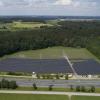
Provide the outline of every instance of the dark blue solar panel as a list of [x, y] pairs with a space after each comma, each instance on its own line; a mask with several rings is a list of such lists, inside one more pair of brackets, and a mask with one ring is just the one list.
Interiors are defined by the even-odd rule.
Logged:
[[14, 58], [10, 58], [8, 59], [7, 59], [0, 61], [0, 71], [7, 72], [11, 72], [9, 71], [14, 72], [29, 72], [44, 73], [72, 73], [72, 71], [67, 61], [68, 60], [62, 59], [26, 59]]
[[98, 74], [99, 76], [100, 72], [100, 63], [99, 63], [96, 61], [91, 59], [89, 60], [79, 62], [75, 62], [73, 65], [73, 67], [78, 75], [97, 75]]

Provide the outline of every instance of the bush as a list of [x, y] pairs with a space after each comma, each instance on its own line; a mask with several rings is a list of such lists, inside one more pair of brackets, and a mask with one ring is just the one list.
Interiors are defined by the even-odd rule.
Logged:
[[9, 82], [9, 88], [14, 89], [15, 89], [19, 86], [16, 84], [16, 81], [13, 81]]
[[80, 86], [77, 86], [76, 88], [76, 92], [80, 92], [81, 88], [80, 90]]
[[65, 77], [66, 80], [68, 80], [68, 73]]
[[73, 91], [74, 90], [73, 85], [70, 85], [70, 90]]
[[35, 83], [33, 83], [33, 87], [36, 91], [37, 89], [37, 87]]
[[93, 92], [95, 92], [95, 87], [93, 86], [92, 85], [90, 91]]
[[16, 81], [12, 81], [10, 83], [8, 80], [2, 79], [2, 81], [0, 83], [0, 88], [12, 89], [16, 89], [18, 86], [16, 83]]
[[19, 76], [24, 75], [24, 73], [16, 72], [8, 72], [7, 75], [12, 75]]
[[38, 74], [36, 75], [37, 79], [40, 79], [40, 75]]
[[1, 84], [1, 88], [9, 88], [9, 81], [8, 80], [2, 79]]
[[44, 75], [42, 75], [43, 79], [46, 79], [46, 75], [42, 74]]
[[84, 92], [86, 91], [86, 88], [83, 86], [81, 86], [81, 91]]
[[1, 88], [1, 81], [0, 83], [0, 90]]
[[46, 75], [47, 79], [53, 79], [53, 76], [48, 74]]
[[47, 75], [47, 79], [50, 79], [50, 75]]
[[52, 91], [53, 89], [53, 85], [49, 85], [49, 91]]
[[56, 78], [57, 79], [59, 79], [59, 75], [57, 73]]

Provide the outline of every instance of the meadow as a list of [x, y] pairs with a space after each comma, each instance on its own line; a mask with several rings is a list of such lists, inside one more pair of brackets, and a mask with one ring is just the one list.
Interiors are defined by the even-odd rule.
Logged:
[[98, 96], [99, 97], [89, 96], [72, 96], [72, 100], [100, 100], [100, 97]]
[[54, 59], [59, 58], [63, 58], [64, 54], [68, 56], [70, 60], [71, 59], [97, 59], [93, 54], [86, 49], [84, 48], [77, 48], [63, 47], [59, 46], [57, 47], [50, 47], [45, 49], [33, 50], [22, 51], [20, 52], [14, 53], [10, 55], [4, 56], [3, 58], [11, 57], [15, 58], [19, 57], [17, 58], [25, 58], [40, 59], [40, 58], [43, 59], [51, 59], [49, 58]]
[[28, 95], [22, 94], [0, 94], [0, 100], [68, 100], [67, 96], [59, 95], [38, 95], [26, 94]]
[[[41, 95], [35, 94], [37, 95], [31, 94], [25, 94], [27, 95], [23, 94], [0, 94], [0, 100], [69, 100], [68, 96], [62, 95]], [[72, 95], [71, 100], [100, 100], [100, 97], [88, 96], [73, 96]]]
[[16, 29], [29, 28], [29, 29], [32, 28], [30, 29], [36, 28], [40, 28], [42, 26], [52, 26], [50, 24], [46, 24], [38, 22], [13, 22], [11, 27]]
[[54, 25], [52, 23], [48, 23], [36, 22], [23, 22], [19, 21], [15, 21], [11, 23], [0, 23], [0, 31], [9, 31], [7, 30], [12, 31], [14, 31], [24, 29], [33, 29], [40, 28], [42, 26], [43, 27], [44, 26], [48, 26], [49, 27]]

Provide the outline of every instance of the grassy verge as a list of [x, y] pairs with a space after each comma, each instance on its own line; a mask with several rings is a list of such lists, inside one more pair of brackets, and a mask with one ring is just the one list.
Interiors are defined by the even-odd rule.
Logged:
[[[1, 92], [0, 96], [0, 100], [69, 100], [68, 97], [69, 96], [61, 95], [48, 95], [34, 94], [2, 94]], [[100, 100], [100, 97], [88, 96], [72, 96], [71, 100]]]
[[[16, 89], [14, 90], [22, 91], [49, 91], [49, 87], [38, 87], [37, 90], [36, 90], [32, 87], [19, 87]], [[58, 87], [60, 88], [56, 87], [58, 88], [54, 87], [53, 86], [52, 91], [63, 92], [76, 92], [75, 88], [74, 90], [72, 90], [69, 88], [62, 88]], [[100, 93], [100, 88], [96, 88], [95, 92], [93, 93]], [[92, 93], [90, 92], [83, 92], [86, 93]], [[6, 90], [6, 89], [5, 88], [5, 90]]]
[[[74, 90], [70, 90], [70, 88], [53, 88], [52, 92], [53, 91], [57, 91], [64, 92], [76, 92], [75, 88]], [[20, 87], [16, 89], [19, 90], [25, 90], [28, 91], [26, 90], [30, 91], [34, 91], [34, 88], [32, 87]], [[48, 87], [40, 87], [36, 90], [39, 91], [49, 91]], [[100, 93], [100, 88], [96, 88], [95, 93]], [[86, 91], [86, 93], [87, 93], [87, 92]]]
[[70, 100], [100, 100], [100, 97], [88, 96], [72, 96], [72, 99]]
[[59, 95], [39, 95], [27, 94], [23, 95], [25, 94], [0, 94], [0, 100], [68, 100], [68, 97], [67, 96]]
[[[49, 88], [47, 87], [40, 87], [36, 90], [33, 89], [35, 88], [31, 87], [19, 87], [15, 90], [20, 90], [29, 91], [49, 91]], [[53, 88], [52, 91], [67, 92], [69, 92], [70, 90], [70, 92], [72, 91], [68, 88]]]
[[[15, 90], [22, 91], [49, 91], [49, 88], [47, 87], [38, 87], [38, 89], [36, 90], [32, 87], [19, 87], [13, 90], [17, 91]], [[63, 92], [75, 92], [73, 91], [72, 91], [68, 88], [53, 88], [52, 91]], [[0, 89], [3, 90], [8, 90], [6, 89]], [[7, 89], [10, 90], [12, 89]]]

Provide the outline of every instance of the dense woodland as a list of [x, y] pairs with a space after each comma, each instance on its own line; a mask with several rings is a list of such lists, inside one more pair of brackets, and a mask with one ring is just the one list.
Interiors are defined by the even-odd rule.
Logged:
[[25, 29], [13, 31], [5, 30], [7, 31], [0, 31], [0, 56], [5, 56], [3, 55], [9, 54], [20, 51], [27, 50], [33, 50], [38, 49], [45, 48], [53, 46], [65, 46], [67, 47], [86, 48], [94, 54], [100, 59], [100, 21], [61, 21], [63, 22], [59, 22], [58, 25], [50, 27], [47, 26], [38, 28], [38, 29]]

